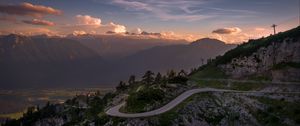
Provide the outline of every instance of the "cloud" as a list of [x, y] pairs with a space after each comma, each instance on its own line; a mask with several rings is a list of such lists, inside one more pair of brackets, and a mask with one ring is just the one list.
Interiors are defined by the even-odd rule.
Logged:
[[0, 18], [0, 22], [1, 21], [13, 22], [16, 23], [16, 21], [17, 21], [15, 17], [11, 16], [1, 16]]
[[101, 24], [101, 19], [99, 18], [93, 17], [89, 15], [76, 15], [76, 18], [79, 24], [82, 25], [91, 25], [100, 26]]
[[83, 35], [88, 34], [84, 31], [79, 31], [75, 30], [74, 32], [73, 30], [73, 35], [78, 36], [79, 35]]
[[50, 26], [54, 26], [55, 24], [53, 22], [45, 20], [38, 19], [34, 19], [32, 20], [24, 20], [21, 22], [28, 24], [35, 25]]
[[234, 44], [246, 42], [250, 39], [249, 38], [255, 37], [253, 35], [246, 33], [239, 33], [235, 34], [212, 34], [206, 37], [213, 38], [223, 41], [227, 43], [234, 43]]
[[110, 34], [115, 33], [119, 34], [120, 33], [125, 33], [126, 31], [126, 26], [112, 22], [110, 22], [106, 24], [102, 24], [101, 18], [88, 15], [76, 15], [75, 18], [78, 21], [74, 24], [70, 24], [62, 26], [61, 26], [59, 30], [63, 33], [67, 34], [71, 34], [75, 32], [76, 31], [85, 31], [86, 34], [104, 34], [108, 33]]
[[112, 22], [110, 22], [107, 26], [112, 28], [113, 29], [109, 31], [112, 31], [116, 33], [125, 33], [126, 31], [126, 27], [123, 25], [116, 24]]
[[140, 10], [146, 10], [150, 11], [153, 9], [146, 4], [138, 1], [133, 1], [119, 0], [113, 0], [114, 3], [127, 6], [127, 7], [132, 8]]
[[142, 35], [146, 35], [157, 36], [161, 36], [161, 33], [155, 33], [143, 31], [141, 34]]
[[139, 28], [138, 28], [131, 30], [131, 33], [134, 34], [141, 34], [142, 32], [143, 31]]
[[[206, 15], [199, 13], [201, 9], [194, 10], [190, 10], [190, 8], [194, 8], [204, 3], [203, 1], [195, 0], [173, 0], [172, 2], [164, 0], [156, 1], [151, 0], [147, 1], [139, 1], [119, 0], [113, 0], [112, 3], [124, 7], [128, 10], [134, 11], [140, 14], [142, 10], [143, 11], [147, 13], [149, 13], [147, 17], [149, 17], [149, 14], [162, 20], [178, 20], [191, 21], [195, 21], [205, 19], [212, 17], [214, 16], [212, 15]], [[181, 13], [174, 13], [175, 11]], [[196, 12], [198, 13], [193, 13]]]
[[55, 31], [49, 30], [51, 29], [43, 28], [38, 28], [23, 26], [25, 27], [16, 27], [3, 29], [2, 28], [0, 32], [3, 34], [9, 34], [13, 33], [14, 34], [29, 35], [37, 35], [46, 34], [51, 36], [56, 35], [57, 35], [59, 34]]
[[264, 28], [257, 27], [253, 30], [260, 32], [263, 31], [266, 31], [266, 29]]
[[0, 13], [3, 13], [11, 15], [27, 16], [38, 17], [42, 17], [46, 15], [60, 15], [62, 12], [59, 10], [54, 8], [41, 5], [34, 5], [30, 3], [24, 2], [24, 3], [17, 5], [0, 5]]
[[233, 28], [223, 28], [217, 29], [212, 31], [212, 33], [219, 34], [236, 34], [241, 32], [242, 30], [240, 28], [236, 27], [231, 27]]

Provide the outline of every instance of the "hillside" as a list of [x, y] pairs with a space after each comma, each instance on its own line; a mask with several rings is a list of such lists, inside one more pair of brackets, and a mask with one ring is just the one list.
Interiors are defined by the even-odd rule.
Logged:
[[[280, 74], [289, 75], [299, 71], [298, 62], [297, 58], [299, 49], [299, 27], [289, 31], [257, 40], [252, 40], [233, 49], [222, 56], [210, 61], [205, 65], [190, 73], [170, 71], [166, 74], [154, 73], [148, 70], [140, 81], [130, 77], [129, 82], [120, 82], [115, 91], [102, 96], [97, 94], [77, 96], [72, 99], [68, 100], [63, 104], [59, 104], [53, 105], [49, 104], [44, 107], [37, 110], [33, 106], [20, 120], [13, 120], [6, 123], [7, 126], [14, 125], [33, 125], [37, 126], [42, 125], [103, 125], [108, 126], [115, 125], [120, 126], [124, 125], [133, 126], [139, 125], [143, 126], [162, 125], [170, 125], [174, 126], [183, 125], [207, 126], [216, 125], [249, 125], [253, 126], [268, 125], [281, 125], [294, 126], [300, 124], [299, 104], [300, 82], [293, 77], [284, 77], [284, 80], [275, 80], [274, 71]], [[246, 71], [252, 68], [252, 64], [256, 64], [261, 71]], [[261, 70], [270, 75], [272, 81], [262, 76]], [[232, 71], [237, 70], [241, 72], [238, 77]], [[268, 66], [270, 56], [273, 62]], [[228, 68], [235, 65], [234, 70]], [[267, 53], [271, 50], [277, 53]], [[255, 55], [258, 60], [252, 60]], [[286, 59], [286, 55], [293, 58]], [[252, 53], [243, 52], [252, 50]], [[263, 49], [266, 53], [260, 53]], [[256, 62], [262, 60], [267, 62]], [[177, 104], [168, 104], [173, 102]]]
[[[300, 54], [300, 43], [299, 39], [300, 33], [300, 27], [298, 27], [288, 31], [264, 38], [259, 39], [255, 40], [251, 40], [247, 43], [242, 44], [238, 46], [238, 47], [227, 52], [222, 56], [218, 57], [205, 66], [199, 68], [199, 72], [192, 75], [196, 78], [204, 78], [217, 77], [212, 73], [217, 73], [219, 78], [256, 79], [268, 80], [279, 81], [295, 81], [299, 82]], [[206, 74], [207, 72], [211, 72], [212, 76]]]

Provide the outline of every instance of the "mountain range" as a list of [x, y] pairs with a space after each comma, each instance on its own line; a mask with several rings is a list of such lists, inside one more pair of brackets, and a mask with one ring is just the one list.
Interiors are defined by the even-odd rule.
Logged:
[[178, 70], [183, 69], [188, 70], [199, 66], [208, 59], [222, 54], [236, 45], [225, 44], [221, 41], [213, 39], [201, 39], [191, 43], [188, 43], [182, 40], [145, 39], [135, 39], [124, 36], [95, 36], [91, 35], [59, 37], [52, 37], [44, 35], [34, 36], [25, 36], [12, 34], [0, 37], [0, 66], [2, 70], [0, 72], [0, 83], [3, 83], [0, 88], [32, 88], [55, 87], [93, 87], [100, 86], [111, 87], [115, 85], [117, 81], [124, 80], [130, 75], [140, 75], [147, 70], [152, 70], [156, 72], [161, 72], [173, 69]]

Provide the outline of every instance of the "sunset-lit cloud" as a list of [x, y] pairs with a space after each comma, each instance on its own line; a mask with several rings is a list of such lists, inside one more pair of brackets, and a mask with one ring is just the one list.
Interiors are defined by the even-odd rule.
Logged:
[[83, 35], [88, 34], [84, 31], [79, 31], [75, 30], [74, 32], [73, 30], [73, 35], [78, 36], [79, 35]]
[[17, 21], [15, 17], [11, 16], [5, 16], [7, 15], [3, 16], [0, 16], [0, 21], [11, 22], [16, 22]]
[[[76, 33], [77, 35], [78, 31], [83, 31], [86, 33], [84, 34], [105, 34], [109, 32], [110, 33], [125, 33], [126, 31], [126, 26], [112, 22], [106, 23], [107, 24], [102, 24], [101, 18], [88, 15], [76, 15], [75, 17], [76, 21], [74, 24], [70, 24], [62, 26], [61, 25], [60, 31], [63, 33]], [[84, 32], [80, 32], [82, 33]]]
[[109, 27], [113, 29], [110, 31], [114, 31], [116, 33], [125, 33], [126, 31], [126, 27], [124, 25], [116, 24], [112, 22], [111, 22], [107, 25], [103, 27]]
[[41, 17], [47, 15], [60, 15], [62, 12], [59, 10], [54, 8], [41, 5], [34, 5], [30, 3], [25, 2], [18, 5], [0, 5], [0, 13], [8, 14], [11, 15], [28, 16], [37, 17]]
[[55, 31], [53, 31], [47, 28], [43, 28], [27, 27], [18, 27], [20, 28], [10, 29], [1, 29], [0, 32], [2, 34], [12, 34], [10, 33], [14, 34], [27, 35], [37, 35], [44, 34], [52, 36], [54, 35], [58, 35], [59, 34]]
[[21, 22], [28, 24], [35, 25], [50, 26], [54, 26], [55, 24], [53, 22], [45, 20], [38, 19], [34, 19], [32, 20], [24, 20]]
[[139, 28], [136, 28], [130, 31], [130, 32], [134, 34], [141, 34], [142, 32], [143, 31]]
[[266, 29], [265, 28], [257, 27], [253, 29], [256, 31], [265, 31]]
[[[273, 33], [273, 29], [270, 27], [273, 23], [278, 25], [275, 31], [281, 32], [298, 26], [298, 4], [298, 0], [292, 0], [288, 2], [283, 2], [280, 0], [274, 0], [267, 5], [261, 4], [262, 0], [255, 0], [240, 2], [232, 0], [139, 0], [102, 0], [80, 1], [73, 2], [72, 6], [68, 6], [70, 1], [53, 2], [39, 1], [24, 2], [24, 0], [5, 0], [0, 2], [0, 28], [1, 34], [17, 33], [28, 34], [36, 34], [40, 31], [40, 34], [55, 34], [64, 36], [71, 34], [77, 35], [88, 34], [95, 34], [118, 35], [130, 36], [138, 38], [178, 39], [184, 39], [190, 42], [201, 38], [208, 37], [216, 38], [229, 43], [240, 43], [252, 39], [259, 38], [263, 36], [268, 36]], [[272, 9], [277, 6], [288, 9]]]
[[83, 25], [91, 25], [100, 26], [101, 24], [101, 19], [100, 18], [96, 18], [89, 15], [76, 15], [76, 18], [78, 22], [78, 24]]
[[236, 27], [231, 27], [233, 28], [220, 28], [212, 31], [212, 33], [219, 34], [233, 34], [240, 33], [242, 30], [240, 28]]

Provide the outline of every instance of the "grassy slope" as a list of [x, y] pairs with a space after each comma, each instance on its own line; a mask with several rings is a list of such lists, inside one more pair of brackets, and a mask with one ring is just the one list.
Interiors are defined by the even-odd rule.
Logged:
[[[206, 65], [202, 66], [195, 72], [191, 75], [190, 74], [190, 79], [197, 82], [197, 80], [201, 79], [202, 78], [227, 78], [229, 77], [225, 74], [226, 73], [217, 67], [217, 66], [221, 64], [225, 64], [229, 62], [234, 58], [246, 56], [248, 56], [252, 54], [260, 48], [262, 47], [266, 47], [270, 45], [274, 42], [283, 42], [284, 39], [289, 38], [291, 39], [290, 42], [297, 42], [299, 38], [300, 34], [300, 27], [298, 27], [288, 31], [276, 34], [277, 35], [270, 36], [265, 38], [261, 38], [256, 40], [249, 40], [249, 42], [245, 43], [242, 44], [231, 50], [227, 52], [222, 56], [219, 56], [214, 59]], [[274, 65], [274, 69], [279, 69], [287, 66], [292, 67], [299, 68], [299, 63], [282, 63], [284, 64], [279, 64], [275, 66]], [[264, 78], [258, 77], [260, 78], [254, 77], [249, 77], [251, 78], [257, 80], [255, 79], [269, 80], [269, 78]]]

